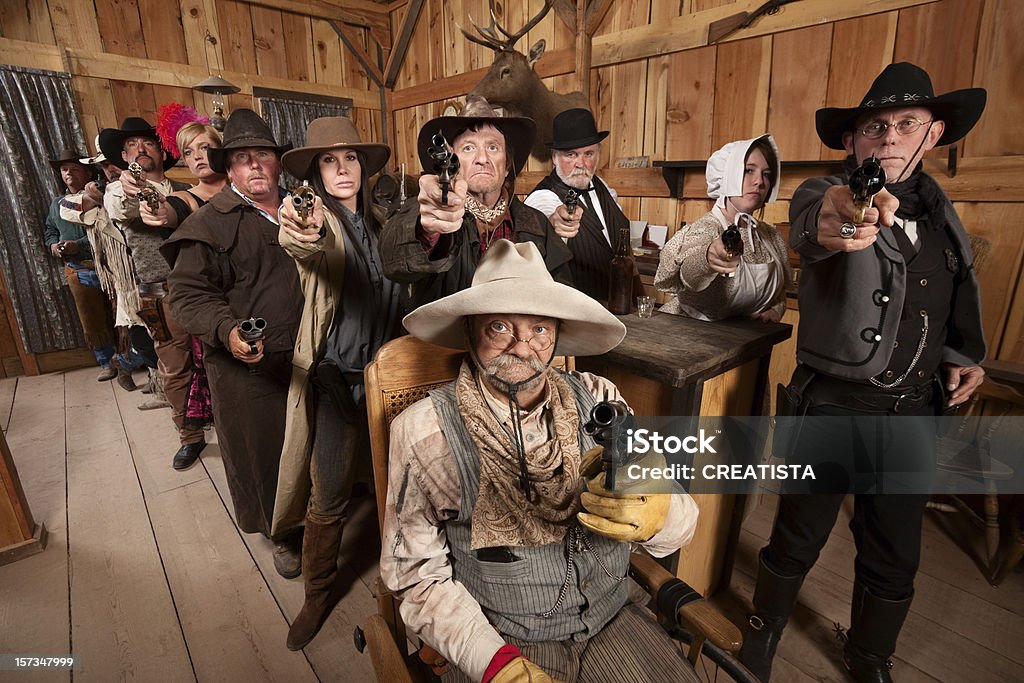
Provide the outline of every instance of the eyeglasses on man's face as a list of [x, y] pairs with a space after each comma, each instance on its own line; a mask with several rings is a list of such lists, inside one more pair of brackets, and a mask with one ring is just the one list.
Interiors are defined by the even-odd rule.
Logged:
[[520, 342], [527, 344], [532, 351], [539, 353], [545, 351], [553, 345], [555, 336], [555, 324], [544, 322], [535, 323], [530, 326], [530, 336], [519, 337], [514, 334], [514, 328], [510, 322], [498, 319], [489, 321], [485, 326], [482, 334], [492, 348], [499, 351], [508, 351]]
[[878, 139], [884, 136], [889, 128], [893, 127], [899, 135], [903, 136], [911, 134], [918, 130], [924, 125], [933, 121], [922, 121], [916, 118], [908, 117], [892, 123], [879, 120], [872, 121], [860, 127], [857, 131], [864, 137], [870, 139]]

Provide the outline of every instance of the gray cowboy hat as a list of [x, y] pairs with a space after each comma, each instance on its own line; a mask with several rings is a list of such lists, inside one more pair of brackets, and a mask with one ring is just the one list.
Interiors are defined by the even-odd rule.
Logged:
[[403, 324], [413, 336], [436, 345], [461, 350], [466, 348], [465, 316], [497, 314], [518, 314], [553, 318], [560, 321], [556, 350], [558, 354], [579, 356], [600, 355], [616, 347], [626, 335], [625, 325], [595, 300], [578, 290], [553, 280], [536, 245], [531, 242], [515, 243], [501, 239], [490, 246], [477, 267], [470, 287], [417, 308], [403, 319]]
[[383, 168], [390, 156], [391, 150], [387, 145], [379, 143], [363, 143], [354, 122], [347, 117], [322, 117], [314, 120], [308, 124], [306, 132], [306, 145], [289, 151], [283, 155], [282, 163], [286, 171], [296, 178], [305, 178], [312, 162], [321, 153], [332, 150], [352, 149], [362, 153], [365, 158], [365, 170], [367, 177], [373, 176]]
[[816, 111], [816, 130], [822, 142], [831, 149], [844, 150], [843, 135], [854, 130], [858, 118], [866, 112], [902, 107], [923, 107], [930, 110], [934, 119], [944, 121], [945, 127], [942, 137], [937, 141], [936, 146], [948, 145], [960, 139], [970, 131], [980, 118], [986, 104], [987, 92], [982, 88], [966, 88], [936, 96], [929, 75], [921, 68], [908, 62], [889, 64], [874, 81], [858, 107], [849, 108], [823, 108]]
[[[126, 170], [129, 164], [121, 158], [125, 142], [128, 138], [137, 136], [152, 138], [160, 146], [159, 137], [154, 127], [141, 117], [128, 117], [123, 120], [121, 128], [110, 128], [102, 130], [99, 135], [99, 149], [105, 158], [119, 167]], [[177, 162], [178, 158], [161, 147], [166, 154], [162, 164], [165, 171], [173, 167]]]
[[452, 145], [457, 137], [475, 125], [485, 123], [493, 126], [503, 134], [513, 161], [513, 174], [517, 176], [527, 163], [536, 133], [536, 125], [532, 119], [524, 117], [513, 117], [499, 116], [482, 97], [470, 96], [459, 115], [438, 117], [429, 121], [421, 128], [418, 136], [417, 149], [422, 168], [427, 173], [433, 173], [431, 158], [427, 151], [432, 144], [432, 137], [439, 132], [443, 134], [448, 144]]
[[274, 149], [280, 156], [290, 150], [292, 145], [278, 145], [269, 126], [264, 119], [253, 110], [243, 108], [232, 111], [225, 126], [222, 147], [208, 147], [207, 154], [210, 167], [216, 173], [227, 173], [226, 159], [230, 150], [241, 148], [260, 147]]

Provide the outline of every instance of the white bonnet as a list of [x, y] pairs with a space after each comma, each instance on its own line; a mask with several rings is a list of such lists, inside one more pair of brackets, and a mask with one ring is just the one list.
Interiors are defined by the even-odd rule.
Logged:
[[781, 176], [781, 164], [779, 150], [771, 134], [765, 134], [752, 139], [730, 142], [717, 151], [708, 159], [706, 167], [706, 176], [708, 196], [715, 199], [718, 206], [724, 206], [725, 198], [741, 195], [746, 156], [752, 145], [759, 140], [765, 139], [775, 152], [776, 162], [771, 192], [765, 202], [774, 202], [778, 195]]

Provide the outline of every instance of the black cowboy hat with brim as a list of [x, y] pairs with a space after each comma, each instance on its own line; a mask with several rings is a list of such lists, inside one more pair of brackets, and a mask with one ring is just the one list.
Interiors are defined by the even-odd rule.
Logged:
[[49, 159], [48, 162], [55, 171], [59, 173], [62, 165], [66, 163], [71, 162], [83, 166], [91, 171], [91, 169], [87, 164], [83, 163], [81, 159], [84, 155], [80, 152], [69, 148], [61, 151], [59, 155], [53, 159]]
[[[124, 161], [122, 155], [125, 142], [131, 137], [145, 137], [154, 139], [160, 147], [159, 137], [154, 127], [141, 117], [129, 117], [124, 119], [120, 128], [113, 128], [103, 129], [99, 135], [99, 148], [105, 158], [120, 168], [127, 170], [129, 162]], [[173, 167], [177, 162], [178, 158], [160, 146], [166, 154], [162, 164], [165, 171]]]
[[932, 113], [933, 120], [942, 120], [945, 125], [943, 134], [937, 142], [936, 146], [948, 145], [960, 139], [970, 131], [983, 113], [988, 94], [984, 88], [967, 88], [936, 96], [929, 75], [922, 68], [907, 62], [889, 64], [874, 81], [858, 107], [849, 108], [823, 108], [816, 111], [816, 128], [820, 139], [828, 147], [838, 150], [844, 150], [843, 135], [854, 130], [859, 117], [870, 111], [907, 107], [925, 107]]
[[547, 148], [557, 150], [569, 150], [592, 145], [601, 141], [609, 135], [609, 131], [598, 131], [592, 112], [585, 108], [572, 108], [564, 111], [556, 115], [553, 121], [553, 140], [545, 143]]
[[225, 125], [223, 140], [223, 144], [220, 148], [210, 147], [207, 151], [208, 160], [212, 170], [218, 173], [227, 173], [226, 161], [229, 151], [233, 149], [258, 147], [274, 149], [279, 157], [292, 148], [291, 144], [278, 145], [270, 128], [266, 121], [253, 110], [243, 108], [232, 111]]
[[423, 170], [427, 173], [433, 173], [432, 160], [427, 151], [432, 145], [433, 136], [439, 132], [443, 134], [449, 145], [453, 145], [457, 137], [466, 131], [480, 124], [488, 124], [499, 130], [505, 137], [507, 148], [512, 149], [513, 170], [515, 176], [526, 166], [536, 134], [536, 126], [533, 119], [522, 117], [486, 116], [442, 116], [429, 121], [420, 129], [417, 145], [418, 154]]

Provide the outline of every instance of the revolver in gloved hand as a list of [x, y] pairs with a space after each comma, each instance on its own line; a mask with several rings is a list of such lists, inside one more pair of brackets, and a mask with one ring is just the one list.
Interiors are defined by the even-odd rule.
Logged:
[[603, 447], [602, 464], [605, 474], [605, 488], [613, 492], [616, 488], [616, 475], [618, 468], [624, 466], [629, 459], [628, 444], [628, 436], [635, 426], [635, 420], [624, 402], [618, 401], [603, 401], [596, 404], [591, 410], [590, 419], [584, 426], [584, 431]]

